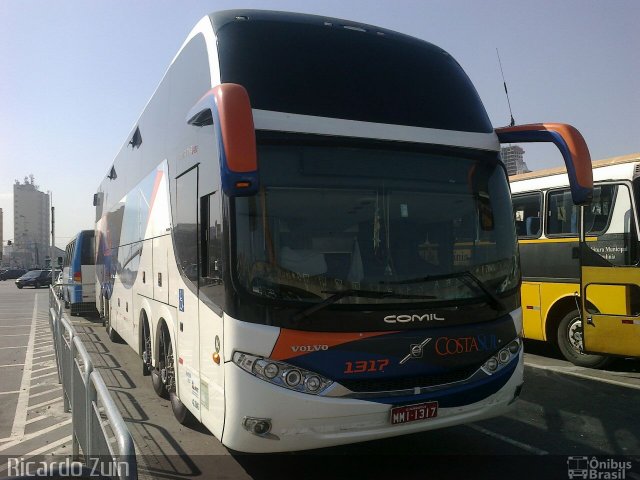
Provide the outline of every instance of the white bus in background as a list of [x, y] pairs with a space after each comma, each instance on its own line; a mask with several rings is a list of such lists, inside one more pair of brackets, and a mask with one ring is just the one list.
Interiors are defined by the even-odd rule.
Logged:
[[[499, 156], [500, 141], [552, 140], [561, 144], [573, 173], [576, 202], [588, 201], [590, 193], [590, 160], [578, 132], [563, 125], [532, 125], [494, 130], [470, 80], [453, 57], [432, 44], [384, 29], [333, 18], [262, 11], [225, 11], [203, 18], [189, 35], [121, 149], [96, 193], [97, 301], [112, 339], [119, 335], [140, 355], [143, 372], [151, 374], [156, 393], [168, 399], [179, 422], [201, 421], [225, 446], [239, 451], [264, 452], [307, 449], [400, 435], [474, 421], [503, 413], [518, 395], [523, 381], [519, 264], [507, 175]], [[579, 144], [576, 157], [569, 154], [565, 143]]]

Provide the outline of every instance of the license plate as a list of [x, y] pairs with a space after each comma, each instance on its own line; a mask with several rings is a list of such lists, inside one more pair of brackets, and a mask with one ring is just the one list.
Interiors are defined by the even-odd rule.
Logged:
[[438, 411], [438, 402], [434, 401], [411, 405], [395, 407], [391, 408], [390, 420], [392, 425], [400, 424], [423, 420], [437, 417]]

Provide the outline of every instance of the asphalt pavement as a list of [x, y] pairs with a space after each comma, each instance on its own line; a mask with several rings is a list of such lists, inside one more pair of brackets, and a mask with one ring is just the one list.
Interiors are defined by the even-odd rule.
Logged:
[[[63, 411], [62, 391], [58, 379], [52, 335], [50, 330], [48, 315], [49, 294], [47, 288], [35, 289], [31, 288], [17, 289], [13, 281], [7, 280], [0, 283], [0, 460], [15, 457], [27, 458], [46, 455], [67, 455], [71, 453], [71, 415]], [[6, 462], [0, 462], [0, 477], [6, 473]]]

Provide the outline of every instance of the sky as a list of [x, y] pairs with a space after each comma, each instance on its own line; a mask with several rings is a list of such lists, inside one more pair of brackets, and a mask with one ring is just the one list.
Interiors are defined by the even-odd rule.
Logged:
[[[495, 49], [499, 50], [516, 123], [555, 122], [571, 123], [583, 133], [594, 160], [640, 152], [640, 28], [640, 2], [636, 0], [540, 0], [533, 2], [510, 0], [396, 0], [260, 1], [76, 0], [0, 0], [0, 207], [4, 212], [4, 240], [13, 239], [13, 182], [31, 174], [42, 191], [51, 191], [56, 214], [56, 245], [62, 248], [80, 230], [94, 227], [93, 194], [181, 44], [197, 21], [210, 12], [235, 8], [253, 8], [311, 13], [373, 24], [424, 39], [447, 50], [460, 63], [477, 88], [494, 127], [507, 125], [510, 117]], [[561, 158], [552, 146], [526, 145], [525, 160], [531, 170], [561, 165]]]

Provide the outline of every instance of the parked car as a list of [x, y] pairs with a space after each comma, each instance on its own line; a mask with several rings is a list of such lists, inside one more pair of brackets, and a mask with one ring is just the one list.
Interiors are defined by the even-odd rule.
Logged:
[[8, 269], [0, 273], [0, 280], [15, 279], [19, 278], [27, 272], [25, 269]]
[[15, 282], [18, 289], [21, 289], [26, 286], [32, 286], [36, 288], [43, 286], [51, 285], [52, 281], [52, 274], [51, 270], [33, 270], [26, 273], [16, 280]]

